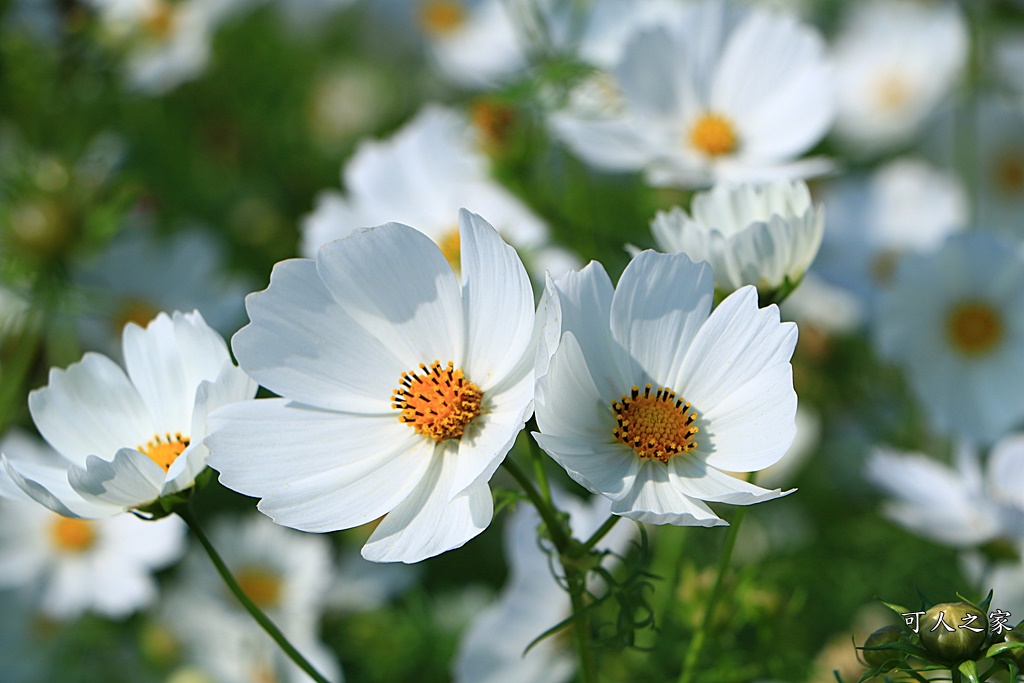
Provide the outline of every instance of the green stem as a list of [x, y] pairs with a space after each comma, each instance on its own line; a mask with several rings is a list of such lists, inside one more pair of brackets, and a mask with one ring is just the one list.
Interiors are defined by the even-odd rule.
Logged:
[[545, 500], [524, 472], [511, 458], [507, 457], [501, 464], [516, 480], [535, 507], [546, 525], [552, 541], [560, 555], [566, 552], [569, 547], [571, 539], [566, 535], [564, 528], [558, 517], [557, 511], [552, 504]]
[[527, 436], [535, 474], [542, 495], [548, 503], [552, 503], [552, 497], [549, 483], [544, 465], [544, 458], [539, 445], [536, 440], [530, 437], [531, 433], [539, 431], [535, 418], [531, 417], [527, 425]]
[[319, 673], [287, 639], [279, 629], [251, 599], [243, 591], [189, 509], [185, 507], [180, 507], [175, 511], [185, 522], [204, 548], [218, 572], [232, 593], [255, 620], [293, 662], [318, 683], [330, 683], [323, 675]]
[[616, 524], [621, 518], [621, 516], [612, 514], [605, 521], [584, 543], [583, 545], [586, 550], [592, 550]]
[[747, 510], [746, 506], [738, 506], [727, 535], [717, 567], [717, 577], [706, 607], [702, 622], [691, 640], [685, 657], [682, 671], [678, 680], [679, 683], [692, 683], [696, 676], [696, 667], [708, 632], [711, 626], [717, 605], [724, 588], [724, 580], [732, 555], [738, 533]]
[[567, 570], [566, 577], [569, 589], [573, 613], [576, 617], [574, 624], [574, 639], [578, 658], [580, 662], [580, 672], [584, 683], [597, 683], [598, 678], [595, 654], [590, 642], [589, 617], [586, 612], [585, 596], [586, 592], [586, 574], [577, 570]]
[[951, 676], [951, 683], [962, 683], [963, 677], [959, 669], [957, 668], [950, 668]]

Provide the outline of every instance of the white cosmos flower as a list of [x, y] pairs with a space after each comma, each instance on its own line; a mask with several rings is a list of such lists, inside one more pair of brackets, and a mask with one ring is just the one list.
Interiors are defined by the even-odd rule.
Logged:
[[490, 87], [525, 67], [526, 56], [515, 26], [503, 0], [417, 0], [417, 14], [420, 26], [427, 40], [431, 56], [442, 74], [452, 82], [463, 87], [478, 89]]
[[908, 255], [901, 260], [892, 285], [879, 293], [874, 339], [880, 354], [905, 368], [910, 384], [929, 414], [933, 427], [942, 434], [991, 443], [1024, 420], [1024, 330], [1024, 258], [1011, 245], [986, 234], [974, 233], [953, 236], [935, 253]]
[[1020, 552], [1024, 547], [1024, 434], [1014, 434], [999, 441], [993, 449], [984, 472], [975, 448], [962, 445], [957, 450], [954, 468], [920, 453], [905, 453], [886, 448], [876, 448], [872, 453], [867, 470], [867, 477], [892, 497], [884, 509], [886, 515], [914, 533], [957, 548], [970, 548], [998, 538], [1008, 541]]
[[717, 289], [729, 293], [749, 283], [767, 295], [788, 283], [797, 284], [814, 259], [824, 234], [824, 209], [813, 204], [806, 184], [801, 181], [780, 181], [763, 186], [718, 184], [711, 191], [697, 194], [692, 201], [692, 217], [680, 208], [658, 213], [651, 226], [658, 249], [668, 253], [683, 252], [695, 261], [706, 260], [711, 264]]
[[[748, 286], [735, 291], [712, 312], [713, 288], [711, 268], [705, 263], [693, 263], [683, 254], [661, 255], [647, 250], [632, 259], [615, 289], [600, 264], [594, 263], [549, 285], [552, 307], [561, 317], [561, 338], [536, 387], [537, 442], [580, 484], [613, 500], [611, 511], [646, 523], [708, 526], [725, 524], [703, 501], [749, 504], [781, 496], [781, 490], [765, 490], [724, 473], [757, 471], [777, 462], [794, 440], [797, 397], [793, 388], [790, 360], [798, 337], [795, 324], [780, 322], [777, 306], [758, 309], [756, 289]], [[551, 335], [545, 331], [545, 349], [551, 349]]]
[[621, 107], [599, 107], [578, 113], [571, 108], [551, 117], [555, 131], [582, 159], [608, 170], [646, 170], [649, 181], [657, 185], [702, 186], [717, 180], [762, 181], [782, 177], [803, 177], [828, 170], [829, 164], [821, 160], [793, 161], [820, 140], [831, 126], [835, 105], [823, 40], [813, 29], [791, 17], [752, 8], [735, 8], [720, 0], [712, 0], [688, 6], [677, 18], [636, 31], [609, 72], [615, 82], [605, 89], [621, 93]]
[[8, 452], [3, 457], [7, 472], [27, 494], [52, 510], [71, 517], [102, 518], [151, 503], [161, 497], [188, 489], [204, 468], [208, 450], [202, 442], [207, 432], [207, 414], [216, 407], [254, 397], [257, 386], [232, 363], [225, 341], [205, 323], [199, 312], [160, 314], [145, 328], [129, 322], [123, 332], [123, 353], [128, 373], [104, 355], [89, 353], [65, 370], [51, 369], [47, 386], [29, 393], [29, 408], [36, 427], [60, 456], [43, 458], [31, 453]]
[[[0, 588], [20, 588], [36, 592], [41, 610], [50, 617], [67, 620], [88, 611], [110, 617], [123, 617], [153, 602], [159, 593], [152, 573], [176, 561], [185, 551], [185, 526], [180, 519], [170, 517], [153, 522], [143, 521], [131, 515], [121, 515], [110, 519], [94, 520], [67, 518], [39, 506], [0, 470], [0, 495], [10, 500], [0, 501]], [[43, 443], [19, 432], [9, 432], [0, 443], [1, 450], [41, 461], [55, 461], [61, 457]]]
[[834, 51], [838, 104], [836, 133], [859, 151], [883, 149], [906, 143], [949, 94], [965, 62], [968, 44], [967, 26], [955, 2], [924, 3], [908, 0], [873, 0], [851, 4], [852, 11], [836, 40]]
[[490, 177], [488, 159], [476, 145], [472, 126], [466, 118], [453, 110], [430, 104], [390, 139], [363, 143], [343, 170], [347, 196], [335, 191], [321, 192], [314, 212], [303, 219], [300, 251], [305, 257], [314, 258], [320, 246], [332, 240], [344, 237], [356, 229], [394, 221], [417, 227], [440, 246], [454, 268], [459, 264], [459, 239], [458, 210], [463, 207], [485, 216], [511, 245], [541, 261], [550, 256], [548, 226], [513, 195]]
[[[509, 574], [505, 587], [497, 601], [480, 612], [467, 627], [460, 644], [454, 667], [454, 680], [458, 683], [563, 683], [571, 678], [576, 668], [576, 657], [557, 636], [547, 638], [523, 654], [534, 639], [573, 614], [569, 595], [553, 576], [551, 557], [538, 545], [537, 528], [541, 521], [536, 509], [528, 505], [519, 505], [505, 524], [504, 545]], [[596, 532], [609, 515], [610, 503], [606, 498], [597, 496], [586, 502], [555, 490], [556, 505], [570, 515], [569, 521], [574, 537], [586, 539]], [[599, 542], [595, 549], [622, 556], [637, 533], [636, 524], [620, 523]]]
[[227, 487], [262, 499], [258, 508], [281, 525], [319, 533], [358, 526], [385, 516], [361, 551], [369, 560], [415, 562], [462, 545], [489, 525], [493, 511], [488, 481], [533, 410], [534, 306], [530, 281], [515, 251], [480, 217], [463, 210], [460, 214], [461, 283], [438, 247], [420, 231], [395, 223], [361, 231], [321, 247], [315, 260], [290, 260], [275, 265], [268, 290], [248, 296], [247, 307], [252, 322], [233, 337], [233, 349], [242, 367], [263, 385], [283, 398], [228, 406], [212, 417], [211, 464]]

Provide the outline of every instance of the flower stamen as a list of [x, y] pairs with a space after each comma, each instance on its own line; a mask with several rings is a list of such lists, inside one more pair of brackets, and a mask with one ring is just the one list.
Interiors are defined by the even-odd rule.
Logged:
[[967, 356], [978, 356], [990, 352], [999, 344], [1003, 337], [1003, 325], [1000, 313], [987, 303], [978, 301], [966, 301], [958, 304], [951, 309], [947, 317], [947, 335], [954, 348]]
[[738, 147], [738, 139], [736, 131], [732, 123], [726, 118], [718, 114], [709, 112], [702, 115], [693, 125], [689, 132], [689, 141], [692, 146], [704, 154], [715, 157], [731, 153]]
[[168, 471], [177, 458], [190, 445], [190, 438], [177, 431], [173, 436], [168, 432], [162, 437], [158, 434], [144, 446], [138, 444], [137, 450], [148, 457], [161, 467], [164, 471]]
[[698, 429], [694, 424], [699, 415], [689, 402], [677, 397], [675, 392], [667, 388], [659, 388], [652, 396], [652, 384], [647, 384], [642, 393], [639, 387], [633, 386], [629, 395], [623, 395], [620, 400], [611, 402], [618, 425], [612, 432], [616, 440], [633, 448], [641, 459], [655, 459], [665, 463], [674, 455], [691, 452], [697, 448], [696, 436]]
[[470, 421], [481, 413], [482, 392], [474, 383], [467, 379], [461, 369], [456, 369], [450, 360], [444, 368], [438, 359], [429, 366], [421, 363], [418, 370], [405, 373], [399, 378], [400, 385], [392, 394], [392, 407], [402, 411], [399, 418], [403, 423], [410, 424], [416, 432], [440, 442], [452, 438], [460, 438]]
[[51, 539], [55, 547], [60, 551], [68, 553], [80, 553], [92, 547], [96, 541], [95, 523], [90, 520], [75, 518], [57, 517], [50, 528]]
[[455, 0], [427, 0], [420, 6], [419, 17], [420, 23], [424, 30], [429, 34], [440, 36], [450, 35], [459, 29], [466, 21], [466, 10], [462, 2]]

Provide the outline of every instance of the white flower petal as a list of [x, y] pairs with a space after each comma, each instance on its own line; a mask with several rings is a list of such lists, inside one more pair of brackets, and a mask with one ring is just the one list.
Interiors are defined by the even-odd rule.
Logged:
[[690, 498], [682, 493], [670, 480], [668, 469], [663, 463], [655, 461], [647, 461], [640, 467], [635, 480], [625, 496], [612, 502], [611, 512], [645, 523], [708, 527], [726, 525], [725, 521], [719, 518], [702, 502]]
[[719, 305], [703, 325], [686, 354], [685, 360], [677, 366], [678, 374], [670, 378], [673, 387], [700, 411], [709, 412], [720, 402], [771, 365], [788, 362], [792, 356], [797, 340], [797, 329], [794, 323], [780, 323], [778, 308], [774, 305], [758, 310], [756, 289], [748, 286], [734, 292]]
[[792, 493], [795, 489], [784, 492], [779, 489], [768, 490], [724, 473], [688, 454], [680, 454], [670, 459], [668, 463], [670, 481], [681, 491], [689, 497], [712, 502], [720, 502], [739, 505], [748, 505], [781, 497]]
[[[132, 322], [127, 324], [123, 331], [123, 348], [125, 364], [129, 377], [153, 417], [155, 433], [173, 433], [185, 430], [190, 422], [195, 386], [187, 384], [184, 361], [174, 331], [174, 325], [167, 313], [161, 313], [144, 328]], [[224, 347], [221, 352], [223, 358], [227, 359], [227, 351]], [[121, 447], [131, 444], [122, 442]]]
[[622, 498], [634, 485], [634, 480], [641, 465], [639, 457], [628, 447], [619, 443], [594, 443], [571, 437], [562, 437], [539, 433], [532, 433], [537, 442], [573, 479], [592, 492], [604, 495], [614, 500]]
[[792, 367], [787, 363], [780, 363], [763, 370], [753, 379], [735, 391], [698, 419], [697, 455], [703, 457], [708, 465], [731, 472], [746, 472], [760, 470], [777, 462], [786, 452], [795, 437], [796, 430], [795, 419], [797, 397], [792, 384]]
[[405, 370], [414, 370], [422, 363], [453, 361], [460, 368], [465, 361], [462, 300], [455, 275], [438, 247], [422, 233], [405, 225], [390, 223], [385, 225], [356, 232], [344, 239], [327, 244], [318, 252], [317, 268], [322, 280], [343, 310], [394, 354], [405, 364]]
[[71, 488], [66, 468], [36, 468], [29, 470], [23, 475], [16, 466], [6, 455], [0, 455], [6, 474], [22, 492], [26, 494], [30, 499], [63, 516], [95, 519], [113, 516], [122, 512], [122, 507], [101, 502], [86, 500]]
[[496, 382], [504, 378], [528, 352], [532, 363], [531, 340], [533, 336], [535, 311], [532, 287], [527, 273], [515, 249], [505, 243], [491, 225], [478, 215], [462, 209], [459, 213], [461, 243], [462, 303], [466, 324], [466, 345], [468, 356], [464, 369], [470, 379], [486, 393]]
[[220, 472], [220, 483], [244, 494], [263, 498], [258, 508], [280, 524], [307, 531], [331, 531], [371, 522], [392, 509], [408, 496], [426, 472], [435, 448], [433, 441], [419, 435], [395, 417], [370, 417], [329, 412], [279, 399], [236, 403], [220, 409], [210, 416], [212, 432], [205, 442], [211, 452], [208, 464]]
[[455, 467], [451, 458], [433, 458], [430, 467], [414, 491], [383, 519], [362, 549], [362, 556], [371, 561], [413, 563], [461, 546], [482, 532], [489, 524], [493, 515], [493, 501], [487, 483], [477, 483], [453, 499], [450, 495]]
[[[561, 436], [574, 436], [597, 441], [610, 436], [615, 424], [610, 400], [603, 397], [591, 373], [593, 368], [600, 371], [603, 367], [587, 363], [576, 337], [572, 332], [566, 332], [550, 363], [547, 374], [538, 382], [536, 397], [536, 416], [539, 428], [543, 433]], [[607, 380], [602, 384], [611, 384]]]
[[125, 509], [141, 506], [154, 501], [161, 495], [166, 476], [165, 471], [146, 455], [132, 448], [124, 448], [117, 451], [112, 463], [92, 455], [87, 458], [85, 469], [73, 465], [68, 471], [68, 479], [73, 489], [88, 501], [117, 505]]
[[294, 259], [279, 263], [274, 267], [268, 289], [247, 296], [246, 306], [252, 322], [233, 336], [232, 346], [242, 368], [262, 385], [278, 394], [306, 404], [331, 409], [365, 413], [391, 412], [391, 395], [402, 373], [416, 367], [409, 368], [390, 351], [352, 320], [335, 301], [320, 278], [314, 260]]
[[714, 290], [712, 270], [706, 263], [694, 263], [684, 254], [666, 255], [647, 250], [632, 260], [623, 273], [612, 300], [610, 323], [613, 338], [629, 351], [631, 356], [639, 365], [640, 372], [634, 369], [631, 385], [620, 389], [624, 393], [634, 384], [669, 382], [674, 368], [680, 367], [691, 343], [710, 313]]
[[29, 394], [29, 407], [36, 427], [52, 447], [73, 463], [84, 466], [87, 456], [95, 454], [111, 458], [118, 449], [146, 441], [156, 433], [156, 427], [137, 391], [121, 368], [107, 357], [88, 352], [80, 362], [72, 364], [65, 370], [51, 369], [48, 385]]

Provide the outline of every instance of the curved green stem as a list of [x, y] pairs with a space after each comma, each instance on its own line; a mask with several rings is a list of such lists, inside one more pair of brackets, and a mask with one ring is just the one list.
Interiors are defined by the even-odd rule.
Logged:
[[696, 668], [707, 634], [710, 629], [714, 616], [715, 610], [724, 588], [724, 579], [728, 569], [739, 530], [747, 510], [746, 506], [738, 506], [727, 535], [717, 567], [717, 576], [701, 624], [690, 642], [678, 683], [692, 683], [696, 676]]
[[506, 458], [502, 465], [513, 477], [522, 488], [541, 516], [546, 526], [557, 551], [562, 555], [569, 547], [570, 539], [566, 534], [562, 524], [558, 518], [556, 509], [540, 493], [520, 467], [510, 458]]
[[584, 548], [588, 550], [593, 549], [616, 524], [622, 517], [618, 515], [612, 514], [605, 521], [583, 544]]
[[544, 460], [541, 449], [536, 440], [530, 437], [533, 432], [539, 432], [539, 427], [536, 423], [535, 417], [531, 417], [527, 424], [526, 432], [535, 474], [540, 490], [540, 492], [548, 503], [552, 503], [552, 497], [549, 483], [546, 472], [544, 468]]
[[251, 599], [243, 591], [189, 509], [185, 507], [179, 507], [176, 511], [199, 541], [206, 551], [218, 572], [228, 587], [242, 605], [271, 638], [275, 641], [285, 654], [317, 683], [330, 683], [323, 675], [319, 673], [287, 639], [281, 631]]
[[584, 683], [597, 683], [598, 679], [595, 653], [590, 643], [589, 617], [586, 611], [587, 606], [585, 601], [586, 589], [586, 574], [577, 570], [567, 570], [566, 580], [568, 584], [573, 613], [576, 617], [574, 625], [574, 640], [578, 658], [580, 663], [580, 672]]

